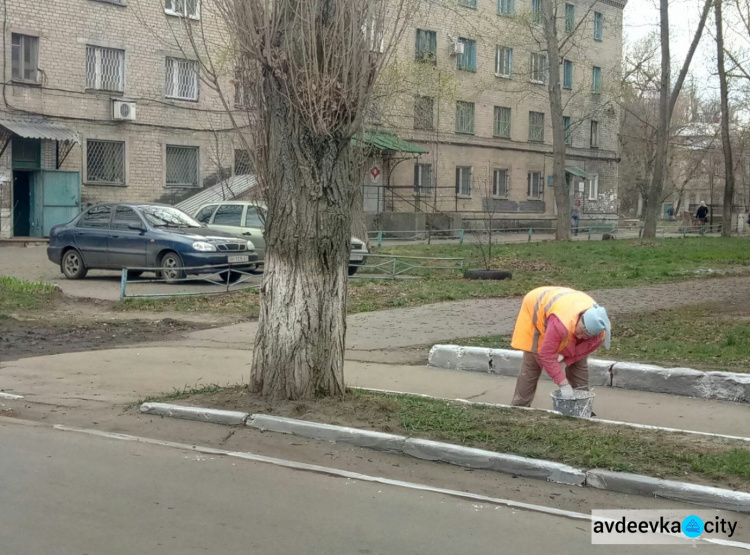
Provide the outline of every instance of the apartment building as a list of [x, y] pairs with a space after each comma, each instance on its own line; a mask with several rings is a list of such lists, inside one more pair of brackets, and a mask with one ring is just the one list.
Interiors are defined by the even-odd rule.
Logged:
[[[47, 236], [51, 225], [67, 221], [89, 203], [112, 201], [155, 201], [174, 203], [232, 173], [249, 173], [247, 154], [233, 145], [231, 127], [218, 95], [200, 79], [199, 63], [187, 35], [208, 37], [213, 48], [223, 40], [219, 21], [196, 0], [58, 0], [40, 3], [32, 0], [7, 0], [4, 33], [3, 93], [0, 105], [0, 238], [24, 236]], [[232, 90], [228, 78], [224, 89]]]
[[[365, 186], [366, 209], [372, 212], [438, 212], [456, 215], [464, 228], [486, 218], [490, 211], [503, 227], [551, 226], [556, 216], [552, 186], [552, 132], [547, 86], [548, 71], [539, 0], [446, 0], [441, 3], [427, 3], [397, 50], [393, 82], [381, 84], [381, 107], [369, 125], [391, 131], [428, 153], [409, 157], [391, 151], [382, 161], [383, 176], [368, 176]], [[627, 0], [572, 0], [556, 3], [562, 62], [560, 69], [567, 146], [566, 163], [570, 170], [572, 202], [583, 222], [617, 219], [618, 144], [619, 116], [613, 97], [618, 86], [622, 53], [622, 12]], [[410, 81], [408, 74], [419, 76]]]

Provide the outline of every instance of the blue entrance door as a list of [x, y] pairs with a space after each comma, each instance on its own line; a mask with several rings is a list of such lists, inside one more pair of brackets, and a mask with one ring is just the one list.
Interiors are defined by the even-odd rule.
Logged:
[[47, 237], [51, 228], [56, 225], [68, 222], [80, 213], [80, 201], [81, 181], [79, 172], [44, 170], [33, 172], [32, 179], [32, 201], [31, 232], [32, 236]]

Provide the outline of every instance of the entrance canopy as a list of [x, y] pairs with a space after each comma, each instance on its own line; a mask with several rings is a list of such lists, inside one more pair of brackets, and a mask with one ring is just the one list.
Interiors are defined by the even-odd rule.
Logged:
[[592, 176], [584, 171], [576, 167], [566, 167], [565, 169], [566, 173], [571, 174], [590, 181], [592, 180]]
[[[414, 144], [407, 142], [396, 135], [392, 133], [384, 131], [371, 131], [367, 130], [363, 132], [361, 142], [376, 150], [388, 152], [395, 152], [418, 155], [427, 153], [428, 151]], [[355, 144], [359, 140], [356, 135], [352, 140]]]
[[57, 155], [57, 168], [59, 168], [75, 144], [80, 144], [80, 139], [78, 134], [74, 131], [58, 124], [46, 122], [28, 122], [0, 119], [0, 157], [4, 153], [13, 136], [19, 137], [25, 139], [48, 140], [56, 141], [58, 144]]

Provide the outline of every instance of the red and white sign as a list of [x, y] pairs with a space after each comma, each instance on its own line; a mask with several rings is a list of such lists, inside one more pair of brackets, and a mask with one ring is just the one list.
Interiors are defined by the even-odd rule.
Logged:
[[373, 185], [380, 185], [382, 181], [382, 171], [378, 165], [374, 163], [371, 167], [369, 171], [370, 178]]

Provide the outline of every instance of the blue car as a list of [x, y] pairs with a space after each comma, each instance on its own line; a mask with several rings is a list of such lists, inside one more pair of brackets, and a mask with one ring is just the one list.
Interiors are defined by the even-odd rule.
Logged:
[[[157, 273], [169, 283], [185, 278], [185, 274], [217, 273], [217, 269], [208, 266], [226, 265], [221, 276], [232, 275], [231, 270], [236, 269], [244, 272], [255, 270], [258, 256], [251, 241], [226, 233], [209, 229], [174, 207], [157, 204], [99, 204], [90, 208], [67, 224], [55, 226], [50, 230], [48, 259], [59, 266], [67, 279], [83, 279], [90, 269], [121, 270], [125, 268], [161, 268]], [[134, 270], [131, 275], [136, 278], [142, 271]]]

